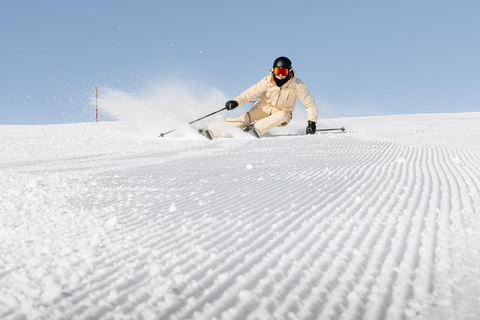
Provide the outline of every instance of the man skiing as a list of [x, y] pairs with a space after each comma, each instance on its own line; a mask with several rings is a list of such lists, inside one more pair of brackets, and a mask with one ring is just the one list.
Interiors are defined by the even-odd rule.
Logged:
[[[258, 100], [249, 111], [237, 117], [225, 119], [225, 122], [234, 126], [240, 128], [258, 138], [259, 138], [274, 127], [279, 126], [286, 126], [291, 120], [297, 97], [306, 108], [307, 112], [307, 123], [306, 134], [313, 134], [316, 132], [317, 110], [315, 102], [304, 83], [296, 77], [291, 61], [286, 57], [280, 57], [275, 60], [270, 74], [232, 100], [226, 101], [225, 108], [228, 110], [232, 110], [250, 101], [260, 95]], [[201, 133], [210, 139], [221, 136], [221, 132], [213, 126], [208, 126], [204, 129], [200, 129]]]

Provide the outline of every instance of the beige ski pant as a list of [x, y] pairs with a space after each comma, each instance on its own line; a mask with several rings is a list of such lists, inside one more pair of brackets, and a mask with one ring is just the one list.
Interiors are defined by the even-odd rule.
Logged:
[[[286, 126], [292, 117], [292, 113], [280, 110], [270, 115], [271, 114], [266, 113], [259, 108], [255, 106], [247, 112], [237, 117], [233, 118], [226, 118], [225, 122], [235, 127], [242, 128], [254, 122], [254, 128], [259, 131], [262, 136], [264, 134], [274, 127], [279, 126]], [[222, 135], [217, 128], [208, 128], [213, 132], [214, 137], [218, 137]]]

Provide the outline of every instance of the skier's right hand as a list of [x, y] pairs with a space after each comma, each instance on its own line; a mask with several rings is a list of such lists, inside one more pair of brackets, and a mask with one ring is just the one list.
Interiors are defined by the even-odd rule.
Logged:
[[238, 102], [234, 100], [230, 100], [226, 102], [225, 107], [228, 110], [232, 110], [236, 108], [237, 106], [238, 108]]

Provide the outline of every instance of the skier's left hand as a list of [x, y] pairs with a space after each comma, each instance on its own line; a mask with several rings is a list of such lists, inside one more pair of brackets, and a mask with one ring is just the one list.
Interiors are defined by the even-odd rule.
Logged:
[[308, 121], [308, 124], [306, 129], [306, 133], [307, 135], [310, 134], [315, 134], [316, 130], [316, 123], [312, 121]]

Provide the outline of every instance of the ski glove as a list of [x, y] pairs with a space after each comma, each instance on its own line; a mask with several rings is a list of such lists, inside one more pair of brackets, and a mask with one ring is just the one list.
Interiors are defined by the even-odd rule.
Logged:
[[236, 108], [237, 106], [238, 108], [238, 102], [234, 100], [230, 100], [226, 102], [225, 107], [228, 110], [232, 110]]
[[307, 135], [310, 134], [315, 134], [316, 130], [316, 123], [312, 121], [308, 121], [308, 124], [306, 129], [306, 133]]

